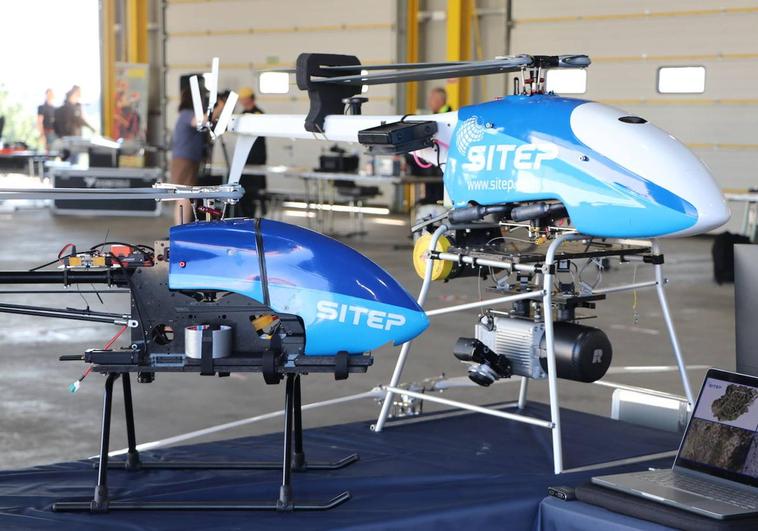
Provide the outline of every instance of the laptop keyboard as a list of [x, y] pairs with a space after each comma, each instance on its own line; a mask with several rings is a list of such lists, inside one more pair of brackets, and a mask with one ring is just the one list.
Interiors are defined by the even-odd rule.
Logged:
[[641, 472], [639, 476], [655, 484], [676, 489], [709, 499], [733, 505], [748, 510], [758, 510], [758, 494], [754, 494], [713, 481], [703, 480], [683, 474], [678, 474], [672, 471], [665, 473], [660, 471]]

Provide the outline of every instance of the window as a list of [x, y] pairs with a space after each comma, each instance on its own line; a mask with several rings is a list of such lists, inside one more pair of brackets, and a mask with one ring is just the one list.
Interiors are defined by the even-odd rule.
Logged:
[[289, 91], [289, 74], [286, 72], [281, 72], [272, 71], [268, 72], [262, 72], [259, 76], [259, 91], [263, 94], [287, 94]]
[[657, 89], [659, 93], [668, 94], [680, 94], [703, 93], [705, 88], [705, 67], [701, 66], [687, 66], [685, 67], [660, 67], [658, 70]]
[[553, 69], [547, 71], [546, 84], [546, 91], [561, 94], [582, 94], [586, 92], [587, 88], [587, 71], [584, 69]]

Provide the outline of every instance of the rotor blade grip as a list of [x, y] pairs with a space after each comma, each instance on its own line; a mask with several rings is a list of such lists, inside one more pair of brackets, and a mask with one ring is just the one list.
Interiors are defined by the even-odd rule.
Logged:
[[214, 136], [217, 137], [223, 134], [227, 128], [235, 106], [238, 100], [238, 95], [234, 92], [230, 92], [226, 102], [214, 129]]
[[559, 56], [559, 63], [558, 61], [560, 67], [569, 67], [580, 68], [589, 66], [592, 63], [589, 57], [585, 55], [565, 55], [563, 56]]

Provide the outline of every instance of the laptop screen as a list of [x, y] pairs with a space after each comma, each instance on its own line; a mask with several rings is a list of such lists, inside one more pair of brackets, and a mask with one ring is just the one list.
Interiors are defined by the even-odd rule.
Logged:
[[758, 487], [758, 378], [711, 369], [707, 374], [679, 450], [675, 465], [746, 484]]

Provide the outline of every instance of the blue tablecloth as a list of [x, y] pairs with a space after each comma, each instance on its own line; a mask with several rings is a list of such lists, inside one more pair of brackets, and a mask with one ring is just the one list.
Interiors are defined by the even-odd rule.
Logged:
[[[572, 473], [553, 476], [550, 431], [541, 428], [472, 413], [393, 426], [378, 434], [369, 430], [370, 421], [305, 430], [306, 455], [312, 459], [337, 458], [357, 450], [361, 461], [338, 471], [311, 471], [294, 475], [294, 493], [298, 499], [329, 498], [343, 490], [351, 490], [353, 499], [331, 511], [315, 513], [179, 512], [115, 512], [103, 515], [52, 513], [49, 508], [55, 500], [91, 497], [96, 477], [91, 463], [80, 461], [0, 473], [0, 528], [87, 529], [299, 529], [486, 529], [533, 530], [541, 503], [549, 485], [583, 483], [598, 471]], [[279, 471], [191, 470], [157, 470], [134, 472], [115, 470], [110, 475], [110, 492], [115, 499], [272, 501], [278, 493]], [[562, 413], [565, 465], [573, 467], [672, 450], [677, 447], [680, 436], [565, 409]], [[144, 460], [233, 460], [280, 459], [281, 434], [266, 435], [159, 450], [143, 455]], [[603, 469], [607, 473], [667, 465], [661, 461]], [[527, 414], [548, 418], [548, 408], [541, 404], [530, 404]]]
[[536, 530], [541, 531], [630, 531], [634, 530], [649, 531], [667, 531], [671, 528], [640, 519], [627, 516], [595, 506], [587, 504], [577, 500], [566, 502], [553, 497], [547, 497], [540, 504]]

